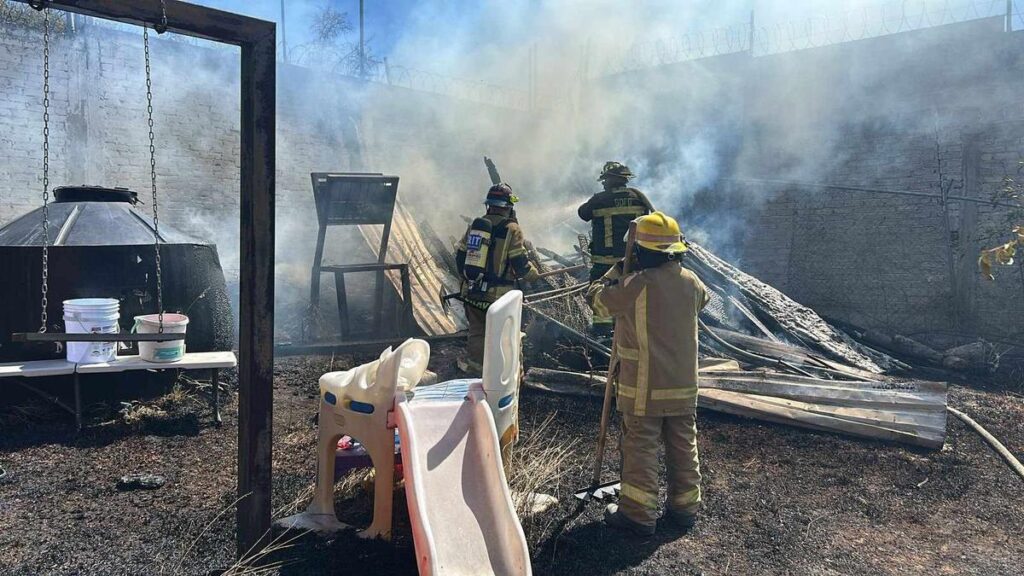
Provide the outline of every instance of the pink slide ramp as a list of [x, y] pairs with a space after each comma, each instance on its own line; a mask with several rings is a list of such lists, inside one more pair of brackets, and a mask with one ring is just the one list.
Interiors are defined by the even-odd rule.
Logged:
[[419, 571], [422, 576], [532, 575], [529, 554], [522, 528], [514, 509], [502, 465], [494, 419], [481, 389], [471, 389], [466, 399], [419, 402], [400, 401], [396, 407], [396, 421], [401, 439], [405, 483]]

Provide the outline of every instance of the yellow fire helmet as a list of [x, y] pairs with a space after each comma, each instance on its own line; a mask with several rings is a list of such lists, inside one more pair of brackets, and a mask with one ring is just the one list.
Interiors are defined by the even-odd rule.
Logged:
[[688, 248], [682, 237], [679, 225], [675, 219], [657, 210], [651, 214], [636, 218], [636, 243], [646, 249], [667, 253], [679, 253], [686, 252]]

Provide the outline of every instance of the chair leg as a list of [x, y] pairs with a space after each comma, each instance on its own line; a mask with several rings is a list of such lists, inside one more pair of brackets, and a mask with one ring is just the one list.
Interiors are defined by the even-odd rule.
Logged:
[[374, 495], [374, 511], [372, 523], [368, 528], [358, 534], [362, 538], [380, 538], [390, 541], [392, 533], [394, 476], [394, 430], [386, 429], [383, 433], [372, 435], [370, 443], [364, 442], [364, 446], [371, 457], [375, 472]]
[[334, 506], [334, 479], [337, 444], [343, 434], [334, 423], [334, 416], [330, 409], [326, 409], [322, 401], [318, 419], [319, 433], [317, 452], [317, 476], [313, 499], [307, 509], [308, 514], [328, 514], [335, 517]]

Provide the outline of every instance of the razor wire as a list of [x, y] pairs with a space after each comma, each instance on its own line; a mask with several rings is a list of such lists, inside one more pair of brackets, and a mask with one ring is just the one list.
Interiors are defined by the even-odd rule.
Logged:
[[[603, 58], [603, 65], [592, 68], [589, 62], [582, 65], [582, 79], [586, 80], [711, 57], [745, 53], [757, 57], [835, 45], [948, 25], [998, 17], [1006, 18], [1006, 30], [1024, 29], [1024, 0], [890, 0], [880, 4], [834, 15], [823, 14], [792, 21], [760, 24], [752, 18], [750, 22], [706, 30], [700, 30], [634, 43], [620, 55]], [[381, 62], [369, 62], [365, 81], [525, 112], [534, 107], [563, 109], [573, 101], [571, 95], [554, 97], [547, 88], [543, 105], [527, 90], [389, 63], [385, 60]], [[5, 0], [0, 0], [0, 23], [8, 23], [30, 28], [41, 27], [41, 21], [25, 6]], [[308, 50], [305, 66], [347, 75], [339, 63], [343, 59], [329, 50]], [[109, 27], [122, 27], [117, 23], [99, 20], [89, 24]]]
[[606, 67], [594, 77], [607, 76], [710, 57], [746, 53], [756, 57], [822, 47], [954, 24], [999, 17], [1006, 19], [1006, 30], [1014, 30], [1014, 22], [1024, 29], [1024, 12], [1021, 0], [944, 0], [940, 3], [933, 0], [908, 0], [900, 2], [888, 2], [835, 15], [822, 14], [798, 20], [760, 25], [756, 21], [704, 31], [696, 31], [634, 43], [620, 56], [606, 60]]

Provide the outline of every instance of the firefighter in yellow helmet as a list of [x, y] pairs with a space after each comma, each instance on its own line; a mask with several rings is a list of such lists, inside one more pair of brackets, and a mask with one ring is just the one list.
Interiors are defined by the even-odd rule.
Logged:
[[465, 358], [459, 360], [459, 366], [463, 371], [479, 375], [482, 371], [484, 348], [486, 312], [490, 304], [514, 288], [517, 280], [531, 281], [539, 274], [528, 258], [525, 240], [514, 211], [514, 204], [519, 201], [508, 184], [500, 183], [490, 187], [485, 202], [486, 214], [472, 222], [463, 238], [456, 246], [456, 264], [463, 277], [461, 295], [468, 323], [467, 353]]
[[[619, 162], [606, 162], [598, 179], [603, 185], [603, 191], [596, 194], [578, 208], [578, 214], [581, 219], [592, 224], [590, 249], [592, 262], [590, 277], [591, 282], [597, 282], [617, 262], [623, 258], [625, 250], [624, 236], [631, 221], [640, 216], [649, 214], [655, 210], [648, 199], [640, 190], [626, 186], [634, 176], [629, 167]], [[595, 313], [593, 317], [593, 332], [599, 336], [610, 336], [612, 331], [612, 318]]]
[[609, 525], [644, 535], [654, 534], [660, 504], [658, 494], [658, 442], [664, 442], [668, 479], [667, 518], [687, 531], [695, 523], [701, 499], [701, 480], [696, 439], [695, 413], [698, 389], [697, 370], [698, 331], [697, 316], [708, 300], [707, 290], [695, 274], [681, 266], [680, 259], [687, 249], [676, 220], [660, 212], [637, 218], [633, 272], [623, 277], [620, 261], [587, 293], [593, 307], [615, 317], [617, 339], [617, 406], [623, 417], [621, 448], [622, 463], [620, 505], [608, 505], [604, 519]]

